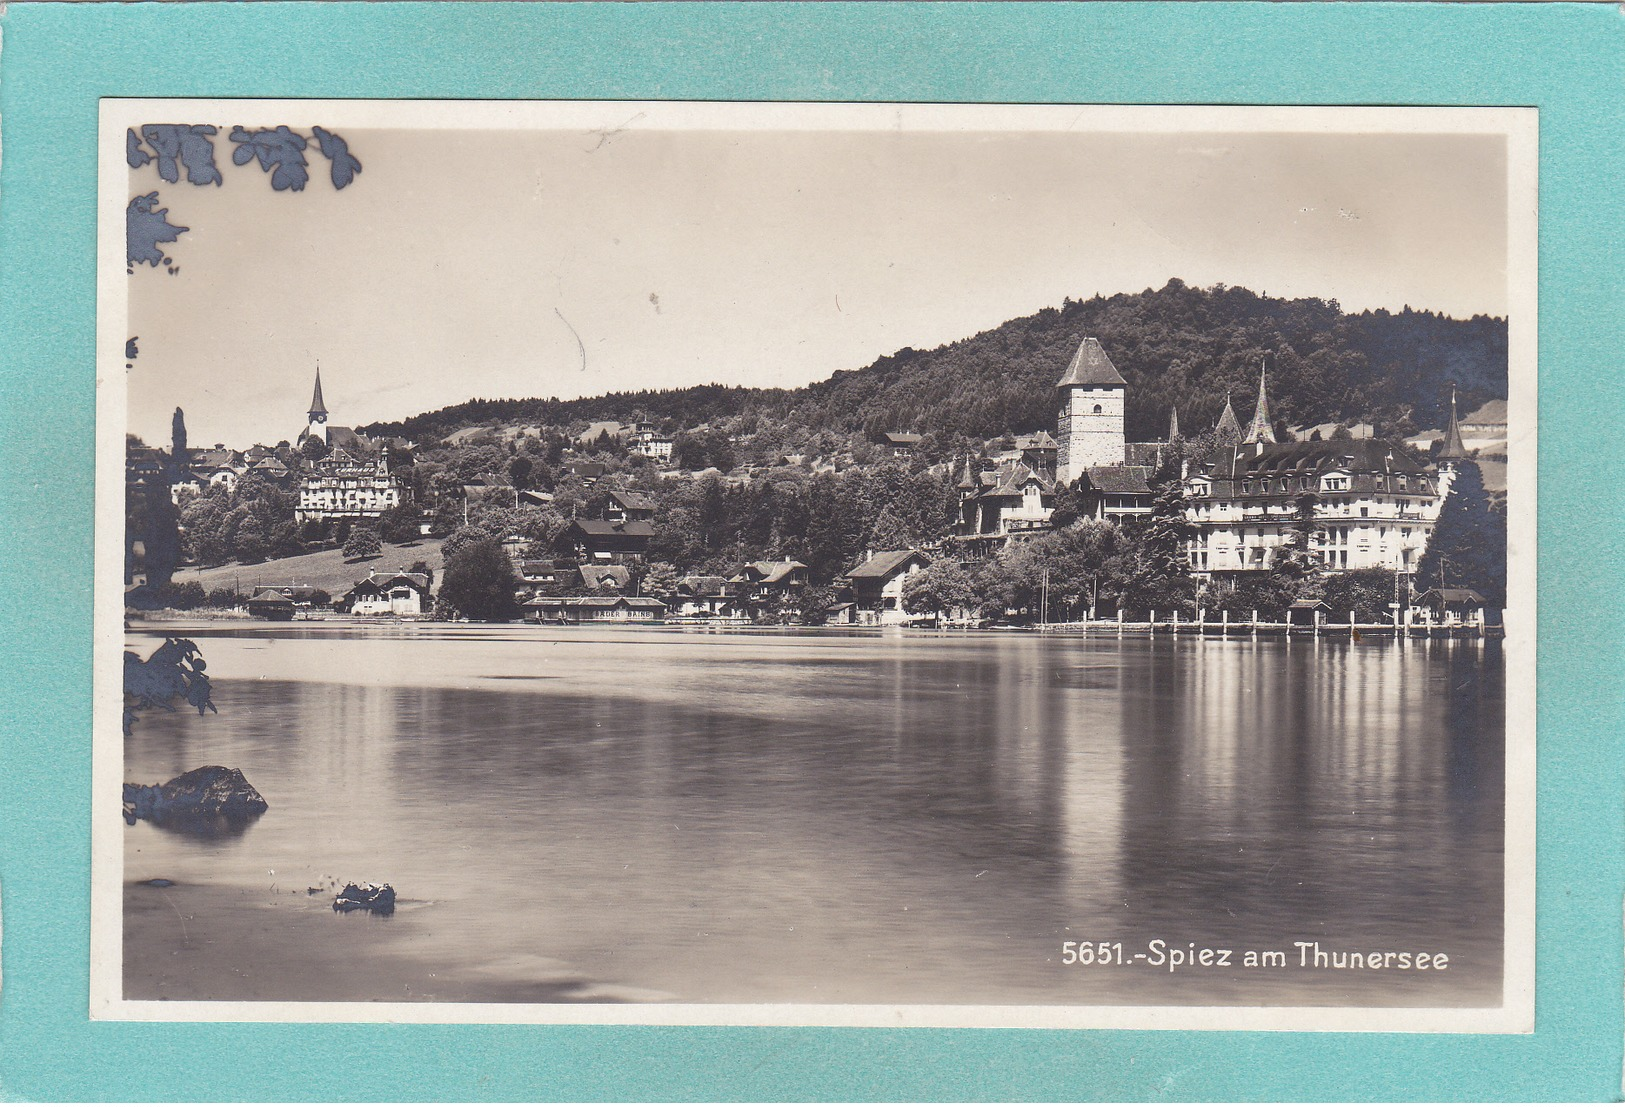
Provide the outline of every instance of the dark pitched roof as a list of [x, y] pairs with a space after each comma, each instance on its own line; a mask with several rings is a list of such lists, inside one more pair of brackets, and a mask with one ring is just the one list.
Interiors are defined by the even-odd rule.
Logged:
[[879, 551], [862, 564], [851, 570], [846, 576], [853, 579], [883, 579], [891, 576], [911, 559], [920, 554], [917, 550]]
[[682, 577], [677, 584], [678, 592], [684, 595], [714, 597], [726, 595], [725, 580], [722, 576], [701, 575]]
[[1450, 406], [1450, 416], [1442, 447], [1437, 455], [1439, 460], [1461, 460], [1468, 456], [1462, 441], [1457, 417], [1455, 393], [1453, 389]]
[[1126, 382], [1113, 364], [1096, 337], [1085, 337], [1080, 345], [1065, 373], [1057, 384], [1057, 388], [1076, 386], [1126, 386]]
[[610, 498], [627, 510], [643, 510], [654, 511], [657, 505], [653, 498], [641, 493], [616, 491], [610, 493]]
[[1058, 442], [1045, 431], [1041, 430], [1037, 433], [1016, 438], [1014, 444], [1015, 449], [1023, 451], [1032, 450], [1053, 450], [1058, 449]]
[[921, 439], [921, 435], [907, 432], [888, 432], [884, 436], [887, 442], [893, 446], [917, 444]]
[[1267, 444], [1249, 444], [1221, 447], [1207, 457], [1200, 468], [1210, 476], [1220, 479], [1305, 472], [1324, 472], [1341, 469], [1357, 472], [1424, 474], [1427, 468], [1401, 443], [1384, 439], [1351, 439]]
[[1480, 607], [1486, 602], [1483, 596], [1474, 590], [1462, 588], [1435, 588], [1424, 592], [1417, 596], [1413, 602], [1417, 604], [1436, 602], [1448, 605], [1453, 604], [1467, 604]]
[[267, 588], [250, 598], [247, 602], [255, 604], [272, 604], [292, 606], [293, 601], [280, 593], [271, 589]]
[[653, 537], [655, 532], [651, 523], [644, 520], [617, 521], [576, 519], [570, 526], [581, 533], [591, 536], [613, 536], [624, 535], [638, 537]]
[[341, 449], [353, 456], [359, 456], [371, 451], [372, 443], [349, 427], [329, 426], [327, 430], [327, 442], [332, 449]]
[[796, 570], [808, 568], [803, 563], [792, 561], [769, 562], [759, 561], [747, 564], [732, 580], [735, 582], [750, 581], [761, 583], [777, 583]]
[[1150, 472], [1148, 467], [1123, 465], [1119, 466], [1097, 466], [1088, 468], [1087, 472], [1089, 483], [1098, 492], [1115, 494], [1148, 494], [1151, 490], [1148, 483]]
[[1224, 410], [1215, 426], [1214, 435], [1221, 444], [1231, 444], [1241, 441], [1242, 433], [1230, 399], [1227, 397]]

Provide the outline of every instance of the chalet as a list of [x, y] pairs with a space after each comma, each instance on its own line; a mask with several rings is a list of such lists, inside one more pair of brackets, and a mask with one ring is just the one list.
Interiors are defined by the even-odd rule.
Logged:
[[521, 581], [528, 585], [555, 585], [564, 581], [576, 579], [578, 575], [574, 565], [549, 559], [523, 559], [518, 563], [517, 570]]
[[1153, 470], [1148, 466], [1126, 464], [1115, 466], [1091, 466], [1079, 477], [1079, 488], [1084, 498], [1086, 516], [1118, 522], [1131, 517], [1151, 514], [1154, 504], [1154, 494], [1149, 483]]
[[574, 460], [566, 463], [562, 468], [565, 474], [579, 478], [585, 487], [590, 487], [603, 477], [607, 470], [607, 466], [602, 463], [578, 460]]
[[759, 561], [748, 564], [727, 581], [740, 597], [747, 600], [760, 601], [796, 593], [805, 588], [808, 582], [808, 566], [797, 561], [781, 561], [773, 562]]
[[663, 621], [667, 606], [658, 599], [647, 597], [610, 596], [606, 597], [537, 597], [524, 605], [536, 622], [571, 624], [594, 623], [647, 623]]
[[355, 584], [336, 605], [338, 609], [356, 615], [420, 615], [430, 610], [430, 587], [428, 574], [399, 572], [395, 573], [374, 573]]
[[652, 523], [642, 520], [623, 522], [578, 519], [573, 521], [564, 532], [561, 540], [573, 549], [578, 560], [582, 562], [620, 563], [633, 562], [641, 559], [655, 533]]
[[726, 618], [738, 614], [737, 598], [725, 579], [716, 575], [685, 576], [678, 581], [676, 592], [670, 599], [669, 614], [685, 618]]
[[603, 513], [604, 519], [614, 522], [625, 522], [635, 520], [652, 520], [656, 511], [656, 502], [649, 496], [641, 493], [618, 491], [609, 493], [609, 503]]
[[922, 569], [930, 563], [930, 558], [919, 550], [900, 550], [875, 553], [845, 575], [855, 605], [853, 621], [864, 624], [879, 625], [901, 624], [911, 621], [911, 617], [904, 611], [901, 598], [904, 584], [908, 576]]
[[918, 434], [903, 432], [889, 432], [882, 435], [881, 440], [882, 444], [889, 448], [893, 457], [899, 459], [906, 459], [911, 457], [914, 449], [918, 446], [922, 436]]
[[973, 473], [968, 469], [958, 485], [960, 516], [958, 534], [973, 545], [988, 545], [992, 552], [1005, 545], [1013, 534], [1048, 529], [1056, 488], [1053, 472], [1035, 467], [1022, 460], [1008, 459], [991, 470]]

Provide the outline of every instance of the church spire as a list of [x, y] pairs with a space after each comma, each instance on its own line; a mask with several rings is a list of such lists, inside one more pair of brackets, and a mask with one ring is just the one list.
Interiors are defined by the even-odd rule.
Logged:
[[1446, 433], [1441, 450], [1438, 455], [1439, 461], [1460, 461], [1468, 456], [1462, 441], [1458, 424], [1455, 385], [1451, 386], [1450, 416]]
[[322, 416], [324, 422], [328, 412], [324, 403], [321, 384], [319, 365], [316, 370], [315, 384], [309, 413], [312, 422], [316, 422], [316, 416]]
[[1275, 443], [1276, 439], [1270, 421], [1267, 393], [1265, 364], [1261, 358], [1259, 393], [1254, 416], [1245, 440], [1249, 443]]

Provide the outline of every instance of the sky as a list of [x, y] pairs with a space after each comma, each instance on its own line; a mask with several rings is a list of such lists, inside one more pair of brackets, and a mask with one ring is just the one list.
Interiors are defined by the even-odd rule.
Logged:
[[[1159, 287], [1175, 276], [1192, 285], [1232, 284], [1275, 296], [1335, 299], [1347, 310], [1413, 307], [1458, 316], [1507, 313], [1507, 153], [1501, 136], [1476, 134], [1160, 132], [994, 129], [669, 129], [633, 113], [621, 129], [341, 129], [364, 170], [347, 189], [335, 191], [313, 146], [311, 183], [302, 193], [274, 192], [257, 166], [233, 166], [223, 130], [217, 141], [222, 187], [162, 183], [151, 165], [130, 172], [131, 195], [156, 189], [172, 223], [191, 228], [168, 248], [177, 272], [143, 266], [127, 277], [129, 325], [140, 350], [127, 373], [130, 431], [165, 443], [174, 407], [184, 407], [191, 443], [268, 444], [298, 435], [318, 363], [333, 423], [346, 426], [398, 419], [477, 397], [567, 397], [708, 383], [797, 387], [904, 347], [933, 348], [1063, 301]], [[295, 128], [323, 120], [289, 116]]]

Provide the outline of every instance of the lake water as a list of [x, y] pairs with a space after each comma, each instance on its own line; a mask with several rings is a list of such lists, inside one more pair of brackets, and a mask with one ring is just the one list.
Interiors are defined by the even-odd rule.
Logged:
[[[205, 838], [139, 823], [125, 832], [125, 988], [129, 999], [675, 1000], [684, 1002], [1493, 1005], [1499, 1002], [1502, 946], [1503, 664], [1498, 643], [926, 633], [749, 633], [655, 628], [365, 627], [332, 623], [134, 628], [127, 645], [146, 657], [167, 632], [193, 638], [209, 663], [219, 715], [146, 713], [126, 745], [125, 780], [153, 783], [207, 763], [241, 768], [270, 810], [241, 833]], [[1298, 941], [1337, 951], [1446, 953], [1448, 971], [1300, 969]], [[392, 918], [332, 913], [332, 881], [387, 880], [402, 898]], [[1231, 967], [1154, 965], [1156, 942], [1231, 950]], [[1065, 941], [1121, 943], [1127, 965], [1065, 965]], [[1286, 952], [1285, 968], [1240, 968], [1246, 950]]]

